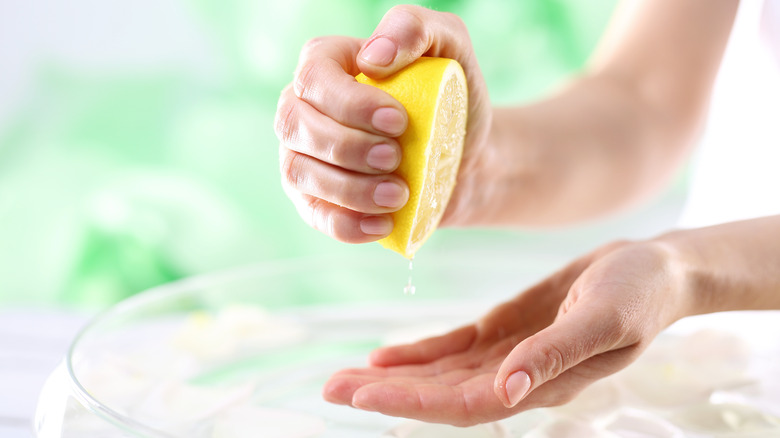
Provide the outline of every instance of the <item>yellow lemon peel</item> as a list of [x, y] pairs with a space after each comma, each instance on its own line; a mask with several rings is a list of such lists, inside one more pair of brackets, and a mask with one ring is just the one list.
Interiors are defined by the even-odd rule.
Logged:
[[378, 80], [371, 79], [361, 73], [355, 78], [358, 82], [374, 86], [390, 94], [406, 108], [409, 122], [406, 131], [398, 138], [402, 151], [402, 158], [396, 173], [409, 184], [410, 196], [407, 204], [398, 211], [393, 213], [394, 227], [390, 235], [378, 241], [381, 245], [411, 259], [437, 227], [445, 210], [454, 188], [462, 155], [468, 112], [468, 93], [465, 75], [458, 61], [444, 58], [423, 57], [391, 76]]

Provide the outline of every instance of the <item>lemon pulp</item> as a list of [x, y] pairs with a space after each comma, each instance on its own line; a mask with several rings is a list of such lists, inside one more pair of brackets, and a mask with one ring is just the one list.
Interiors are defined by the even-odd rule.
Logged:
[[377, 87], [387, 92], [405, 107], [409, 120], [407, 130], [398, 138], [402, 151], [402, 158], [396, 173], [406, 181], [410, 190], [409, 200], [405, 206], [393, 213], [394, 227], [392, 233], [378, 242], [382, 245], [408, 258], [412, 257], [438, 226], [454, 188], [461, 159], [466, 129], [468, 105], [468, 94], [465, 76], [461, 67], [456, 61], [444, 58], [423, 57], [391, 76], [380, 80], [374, 80], [359, 73], [356, 81]]

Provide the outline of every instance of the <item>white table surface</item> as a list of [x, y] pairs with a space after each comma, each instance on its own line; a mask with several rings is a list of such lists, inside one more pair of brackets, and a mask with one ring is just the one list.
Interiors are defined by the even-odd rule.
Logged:
[[62, 359], [72, 339], [78, 331], [89, 319], [87, 315], [61, 311], [33, 309], [0, 309], [0, 438], [28, 438], [33, 436], [32, 426], [38, 395], [46, 379]]

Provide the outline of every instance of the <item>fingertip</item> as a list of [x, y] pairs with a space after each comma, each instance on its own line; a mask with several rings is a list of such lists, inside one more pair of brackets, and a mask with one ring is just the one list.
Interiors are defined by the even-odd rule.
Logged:
[[509, 375], [509, 376], [506, 380], [505, 387], [508, 403], [508, 407], [514, 407], [527, 396], [530, 391], [531, 385], [531, 381], [529, 375], [523, 371], [517, 371]]
[[430, 30], [441, 20], [439, 14], [423, 7], [414, 5], [396, 5], [387, 11], [369, 39], [364, 44], [358, 53], [357, 60], [358, 68], [367, 76], [377, 79], [386, 77], [398, 71], [427, 52], [434, 40]]
[[397, 357], [392, 353], [397, 349], [394, 347], [384, 347], [373, 350], [369, 353], [368, 360], [370, 366], [379, 367], [385, 367], [395, 365], [397, 361]]
[[390, 38], [380, 35], [371, 38], [366, 42], [358, 54], [358, 60], [362, 62], [365, 66], [383, 68], [390, 66], [396, 58], [398, 51], [398, 44]]
[[499, 374], [494, 383], [494, 392], [506, 408], [512, 408], [525, 399], [530, 392], [531, 388], [531, 380], [529, 375], [523, 371], [517, 371], [507, 374]]
[[[351, 210], [314, 196], [303, 193], [298, 189], [282, 182], [285, 192], [293, 202], [299, 215], [308, 225], [338, 241], [353, 244], [367, 243], [376, 241], [389, 234], [372, 234], [364, 232], [382, 232], [383, 222], [389, 220], [392, 229], [392, 219], [389, 214], [381, 215], [367, 214]], [[374, 218], [384, 216], [384, 219], [370, 219], [364, 225], [362, 221], [367, 218]]]
[[373, 202], [379, 207], [387, 208], [395, 210], [401, 209], [408, 201], [410, 197], [410, 191], [407, 185], [401, 181], [397, 180], [389, 180], [387, 181], [381, 181], [375, 186], [373, 194]]
[[360, 220], [359, 226], [361, 232], [369, 236], [381, 238], [385, 237], [391, 233], [394, 226], [392, 218], [388, 215], [382, 215], [378, 216], [367, 216]]
[[345, 375], [334, 375], [323, 385], [322, 392], [322, 396], [325, 401], [336, 404], [352, 406], [351, 402], [354, 394], [360, 387], [362, 385], [358, 381]]
[[396, 73], [415, 61], [423, 54], [411, 53], [392, 37], [380, 34], [376, 34], [367, 41], [357, 56], [356, 63], [359, 69], [362, 73], [370, 78], [378, 80], [388, 77]]
[[401, 135], [406, 129], [408, 121], [406, 113], [398, 108], [390, 107], [383, 107], [375, 110], [372, 115], [371, 122], [372, 126], [378, 131], [395, 137]]
[[344, 404], [338, 395], [342, 392], [340, 388], [341, 384], [341, 379], [329, 379], [323, 386], [321, 393], [322, 396], [325, 401], [336, 404]]
[[512, 406], [506, 391], [506, 383], [507, 375], [499, 372], [494, 381], [494, 385], [493, 389], [494, 393], [506, 408], [511, 408]]
[[367, 391], [363, 386], [354, 392], [351, 399], [351, 406], [366, 411], [376, 411], [376, 408], [374, 406], [374, 402], [375, 394], [369, 390]]
[[391, 172], [395, 170], [400, 163], [401, 151], [398, 145], [387, 142], [383, 142], [373, 146], [369, 150], [366, 156], [366, 162], [368, 166], [381, 172]]

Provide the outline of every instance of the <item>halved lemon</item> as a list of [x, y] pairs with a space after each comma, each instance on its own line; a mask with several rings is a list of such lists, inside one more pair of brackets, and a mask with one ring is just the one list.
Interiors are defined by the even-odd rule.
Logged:
[[410, 190], [410, 196], [406, 205], [393, 214], [394, 226], [392, 233], [379, 241], [381, 245], [411, 259], [438, 226], [453, 191], [462, 155], [468, 112], [468, 93], [466, 79], [462, 68], [457, 61], [444, 58], [423, 57], [392, 76], [379, 80], [370, 79], [361, 73], [356, 77], [357, 81], [374, 86], [387, 92], [401, 103], [407, 111], [409, 123], [407, 129], [398, 139], [402, 150], [402, 158], [396, 173], [406, 181]]

